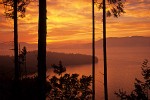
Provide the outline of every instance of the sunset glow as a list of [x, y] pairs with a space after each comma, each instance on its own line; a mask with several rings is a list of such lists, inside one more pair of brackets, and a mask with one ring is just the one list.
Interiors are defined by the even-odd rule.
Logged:
[[[48, 43], [59, 42], [66, 42], [68, 41], [72, 43], [79, 41], [82, 43], [91, 42], [92, 29], [91, 8], [92, 7], [91, 0], [69, 0], [71, 1], [65, 0], [47, 0], [47, 41]], [[126, 13], [122, 15], [118, 18], [112, 18], [114, 17], [107, 18], [107, 37], [116, 37], [137, 36], [150, 36], [150, 1], [148, 0], [128, 0], [125, 4], [125, 9]], [[19, 42], [37, 43], [38, 29], [38, 2], [32, 2], [27, 8], [26, 13], [26, 17], [21, 19], [20, 17], [19, 19], [18, 25], [19, 33]], [[13, 20], [4, 18], [4, 10], [0, 10], [0, 42], [14, 41], [13, 40]], [[102, 38], [102, 13], [95, 6], [96, 30], [96, 40]], [[2, 5], [1, 4], [0, 9], [4, 9]]]

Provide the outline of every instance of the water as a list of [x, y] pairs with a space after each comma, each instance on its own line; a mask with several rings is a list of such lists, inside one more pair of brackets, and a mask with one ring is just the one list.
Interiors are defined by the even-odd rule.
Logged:
[[[130, 47], [110, 48], [111, 47], [107, 48], [107, 53], [108, 71], [108, 88], [109, 100], [118, 100], [114, 94], [115, 91], [118, 91], [118, 89], [123, 89], [127, 91], [128, 92], [130, 92], [133, 88], [135, 78], [141, 78], [141, 65], [144, 60], [144, 59], [148, 59], [150, 62], [150, 47]], [[95, 67], [96, 75], [95, 74], [96, 80], [95, 78], [96, 88], [96, 100], [104, 100], [103, 75], [103, 53], [101, 48], [96, 48], [96, 56], [97, 56], [99, 60]], [[92, 65], [81, 65], [77, 66], [66, 66], [67, 68], [67, 73], [77, 73], [81, 75], [92, 75]], [[51, 51], [59, 52], [72, 53], [78, 53], [91, 55], [92, 53], [91, 49], [51, 49]], [[7, 50], [0, 50], [0, 54], [7, 55], [5, 54], [13, 55], [13, 51], [9, 50], [7, 53]], [[48, 72], [47, 74], [51, 76], [55, 74], [52, 73], [52, 70], [48, 70]]]
[[[145, 59], [146, 59], [150, 60], [150, 50], [149, 52], [150, 47], [138, 48], [139, 47], [133, 48], [134, 47], [129, 48], [125, 47], [127, 48], [109, 48], [107, 49], [108, 75], [108, 88], [109, 100], [117, 100], [117, 98], [114, 94], [114, 92], [120, 90], [118, 89], [123, 89], [127, 91], [129, 94], [133, 87], [135, 78], [141, 78], [141, 65], [144, 60]], [[95, 77], [96, 77], [95, 81], [96, 85], [96, 100], [104, 100], [104, 93], [103, 82], [104, 84], [103, 77], [103, 54], [102, 49], [98, 48], [100, 49], [96, 49], [96, 56], [98, 57], [99, 61], [96, 65], [96, 73]], [[77, 73], [81, 75], [91, 75], [92, 73], [92, 65], [82, 65], [78, 66], [67, 66], [67, 73]], [[55, 49], [50, 51], [54, 51], [56, 52], [75, 53], [89, 54], [93, 54], [92, 53], [90, 49], [74, 49], [76, 50], [68, 49]], [[52, 74], [51, 70], [49, 70], [48, 73], [51, 77]]]

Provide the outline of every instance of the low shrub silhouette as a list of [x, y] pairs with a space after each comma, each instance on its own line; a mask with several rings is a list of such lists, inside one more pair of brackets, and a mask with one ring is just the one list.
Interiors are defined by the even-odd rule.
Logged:
[[150, 66], [148, 66], [148, 60], [144, 60], [144, 61], [141, 68], [142, 70], [141, 75], [142, 73], [143, 79], [143, 81], [140, 80], [136, 78], [135, 81], [134, 86], [134, 90], [132, 90], [130, 94], [127, 94], [126, 91], [124, 91], [120, 89], [119, 90], [118, 92], [114, 92], [116, 93], [114, 94], [122, 100], [149, 100], [150, 92], [149, 94], [150, 88]]
[[75, 100], [73, 99], [80, 100], [91, 100], [92, 95], [92, 91], [90, 87], [92, 82], [92, 78], [91, 75], [89, 76], [82, 75], [82, 77], [79, 77], [79, 74], [69, 74], [65, 73], [66, 71], [66, 69], [62, 64], [60, 60], [59, 65], [52, 65], [53, 70], [54, 68], [54, 73], [58, 74], [54, 76], [50, 79], [48, 80], [50, 81], [49, 84], [50, 84], [52, 88], [49, 94], [48, 93], [48, 98], [51, 100]]
[[[52, 65], [54, 72], [56, 75], [51, 77], [46, 83], [46, 100], [85, 100], [91, 100], [92, 95], [92, 91], [90, 87], [91, 87], [92, 79], [91, 75], [89, 76], [84, 76], [86, 75], [79, 76], [79, 74], [69, 74], [65, 73], [66, 71], [66, 69], [62, 64], [60, 60], [59, 65]], [[32, 77], [25, 77], [21, 79], [20, 80], [18, 85], [15, 84], [14, 80], [10, 79], [0, 78], [0, 100], [11, 100], [9, 99], [18, 100], [38, 100], [39, 91], [38, 86], [38, 77], [36, 76]], [[16, 85], [18, 89], [16, 91]]]

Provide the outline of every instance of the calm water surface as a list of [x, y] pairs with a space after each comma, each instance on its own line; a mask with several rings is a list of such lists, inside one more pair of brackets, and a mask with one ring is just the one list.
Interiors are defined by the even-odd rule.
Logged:
[[[115, 91], [118, 91], [118, 89], [123, 89], [127, 91], [128, 92], [130, 92], [133, 88], [134, 79], [137, 78], [141, 78], [141, 74], [140, 76], [141, 70], [141, 65], [144, 59], [149, 59], [150, 61], [150, 47], [144, 48], [108, 48], [107, 50], [108, 68], [108, 84], [109, 100], [118, 100], [114, 94]], [[103, 55], [102, 49], [96, 49], [96, 56], [98, 57], [99, 61], [96, 65], [96, 76], [95, 74], [96, 80], [95, 78], [96, 84], [96, 100], [104, 100], [103, 76]], [[81, 65], [79, 66], [66, 66], [67, 68], [67, 73], [77, 73], [81, 75], [91, 75], [92, 71], [92, 65]], [[57, 52], [74, 53], [78, 53], [87, 54], [91, 55], [92, 53], [90, 49], [70, 49], [66, 50], [62, 49], [53, 49], [55, 50], [50, 50], [53, 51]], [[53, 75], [51, 70], [49, 70], [48, 73], [48, 75], [52, 76]]]
[[[108, 75], [108, 84], [109, 100], [118, 100], [114, 94], [114, 91], [116, 91], [119, 89], [123, 89], [127, 91], [128, 92], [132, 90], [133, 88], [134, 79], [137, 78], [141, 78], [141, 65], [144, 59], [148, 59], [150, 62], [150, 47], [143, 47], [137, 48], [139, 47], [133, 48], [134, 47], [127, 48], [109, 48], [107, 49]], [[96, 100], [104, 100], [103, 76], [103, 54], [102, 49], [98, 48], [100, 49], [96, 49], [96, 56], [97, 56], [99, 60], [95, 67], [96, 71], [96, 80], [95, 78], [96, 84]], [[81, 75], [91, 75], [92, 73], [92, 65], [81, 65], [79, 66], [66, 66], [67, 68], [67, 73], [77, 73]], [[92, 53], [91, 49], [54, 49], [50, 51], [52, 51], [56, 52], [75, 53], [79, 53], [91, 55]], [[52, 73], [52, 70], [49, 69], [47, 74], [51, 76], [55, 74]], [[1, 54], [7, 54], [7, 52], [2, 52], [0, 51]], [[12, 53], [10, 55], [14, 53], [12, 51]], [[9, 50], [8, 52], [10, 52]]]

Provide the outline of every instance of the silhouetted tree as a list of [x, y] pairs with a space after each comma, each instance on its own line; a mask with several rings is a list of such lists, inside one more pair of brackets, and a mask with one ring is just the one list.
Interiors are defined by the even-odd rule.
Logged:
[[[18, 24], [17, 17], [23, 17], [21, 18], [25, 17], [25, 13], [27, 5], [30, 3], [30, 0], [2, 0], [0, 4], [3, 4], [4, 5], [5, 13], [6, 18], [10, 18], [14, 19], [14, 57], [15, 73], [15, 80], [18, 81], [20, 76], [19, 77], [19, 72], [18, 57]], [[19, 12], [19, 14], [16, 13]]]
[[46, 0], [39, 0], [39, 15], [38, 30], [38, 73], [39, 89], [39, 100], [45, 100], [46, 98], [45, 88], [46, 82], [46, 36], [47, 32], [46, 19], [47, 19], [46, 16]]
[[143, 80], [145, 81], [142, 81], [136, 78], [135, 81], [134, 86], [134, 90], [132, 90], [130, 94], [127, 94], [126, 91], [124, 91], [120, 89], [119, 90], [118, 92], [114, 92], [116, 93], [114, 94], [122, 100], [149, 100], [150, 83], [150, 66], [148, 64], [148, 60], [145, 60], [142, 65], [141, 70], [142, 68], [142, 73], [141, 73], [143, 77]]
[[[103, 9], [103, 50], [104, 66], [104, 88], [105, 100], [108, 100], [108, 94], [107, 79], [107, 54], [106, 43], [107, 45], [106, 40], [106, 17], [109, 17], [113, 15], [113, 16], [117, 18], [123, 13], [125, 13], [124, 9], [122, 8], [124, 8], [123, 4], [125, 0], [101, 0], [103, 1], [99, 3], [97, 0], [95, 1], [97, 2], [95, 2], [99, 9]], [[110, 9], [106, 11], [106, 8], [108, 8]]]
[[50, 92], [47, 96], [50, 100], [91, 100], [92, 96], [92, 91], [90, 87], [92, 82], [92, 78], [91, 75], [89, 76], [82, 75], [81, 79], [80, 77], [79, 79], [79, 74], [69, 74], [65, 73], [66, 69], [62, 64], [60, 61], [59, 65], [52, 65], [53, 70], [54, 68], [54, 73], [58, 74], [49, 79], [51, 80], [50, 81], [49, 84], [50, 84], [52, 88]]
[[66, 71], [66, 68], [63, 66], [61, 61], [60, 61], [58, 66], [54, 64], [52, 66], [53, 70], [54, 68], [54, 73], [59, 74], [57, 75], [62, 75], [62, 73]]
[[[19, 100], [20, 98], [20, 86], [19, 82], [20, 74], [19, 75], [20, 71], [18, 57], [18, 19], [17, 21], [18, 17], [23, 17], [21, 18], [25, 17], [26, 6], [30, 3], [30, 0], [2, 0], [2, 2], [0, 4], [3, 4], [4, 5], [5, 13], [6, 18], [10, 18], [14, 20], [14, 64], [15, 70], [14, 85], [14, 97], [13, 99]], [[19, 12], [19, 14], [16, 13]]]
[[[19, 78], [23, 78], [23, 76], [27, 77], [27, 73], [26, 64], [26, 58], [27, 50], [25, 46], [23, 48], [19, 53], [19, 61], [20, 75], [21, 77]], [[24, 74], [23, 71], [21, 69], [23, 69], [23, 68], [21, 68], [21, 65], [24, 65], [24, 73], [25, 72]]]

